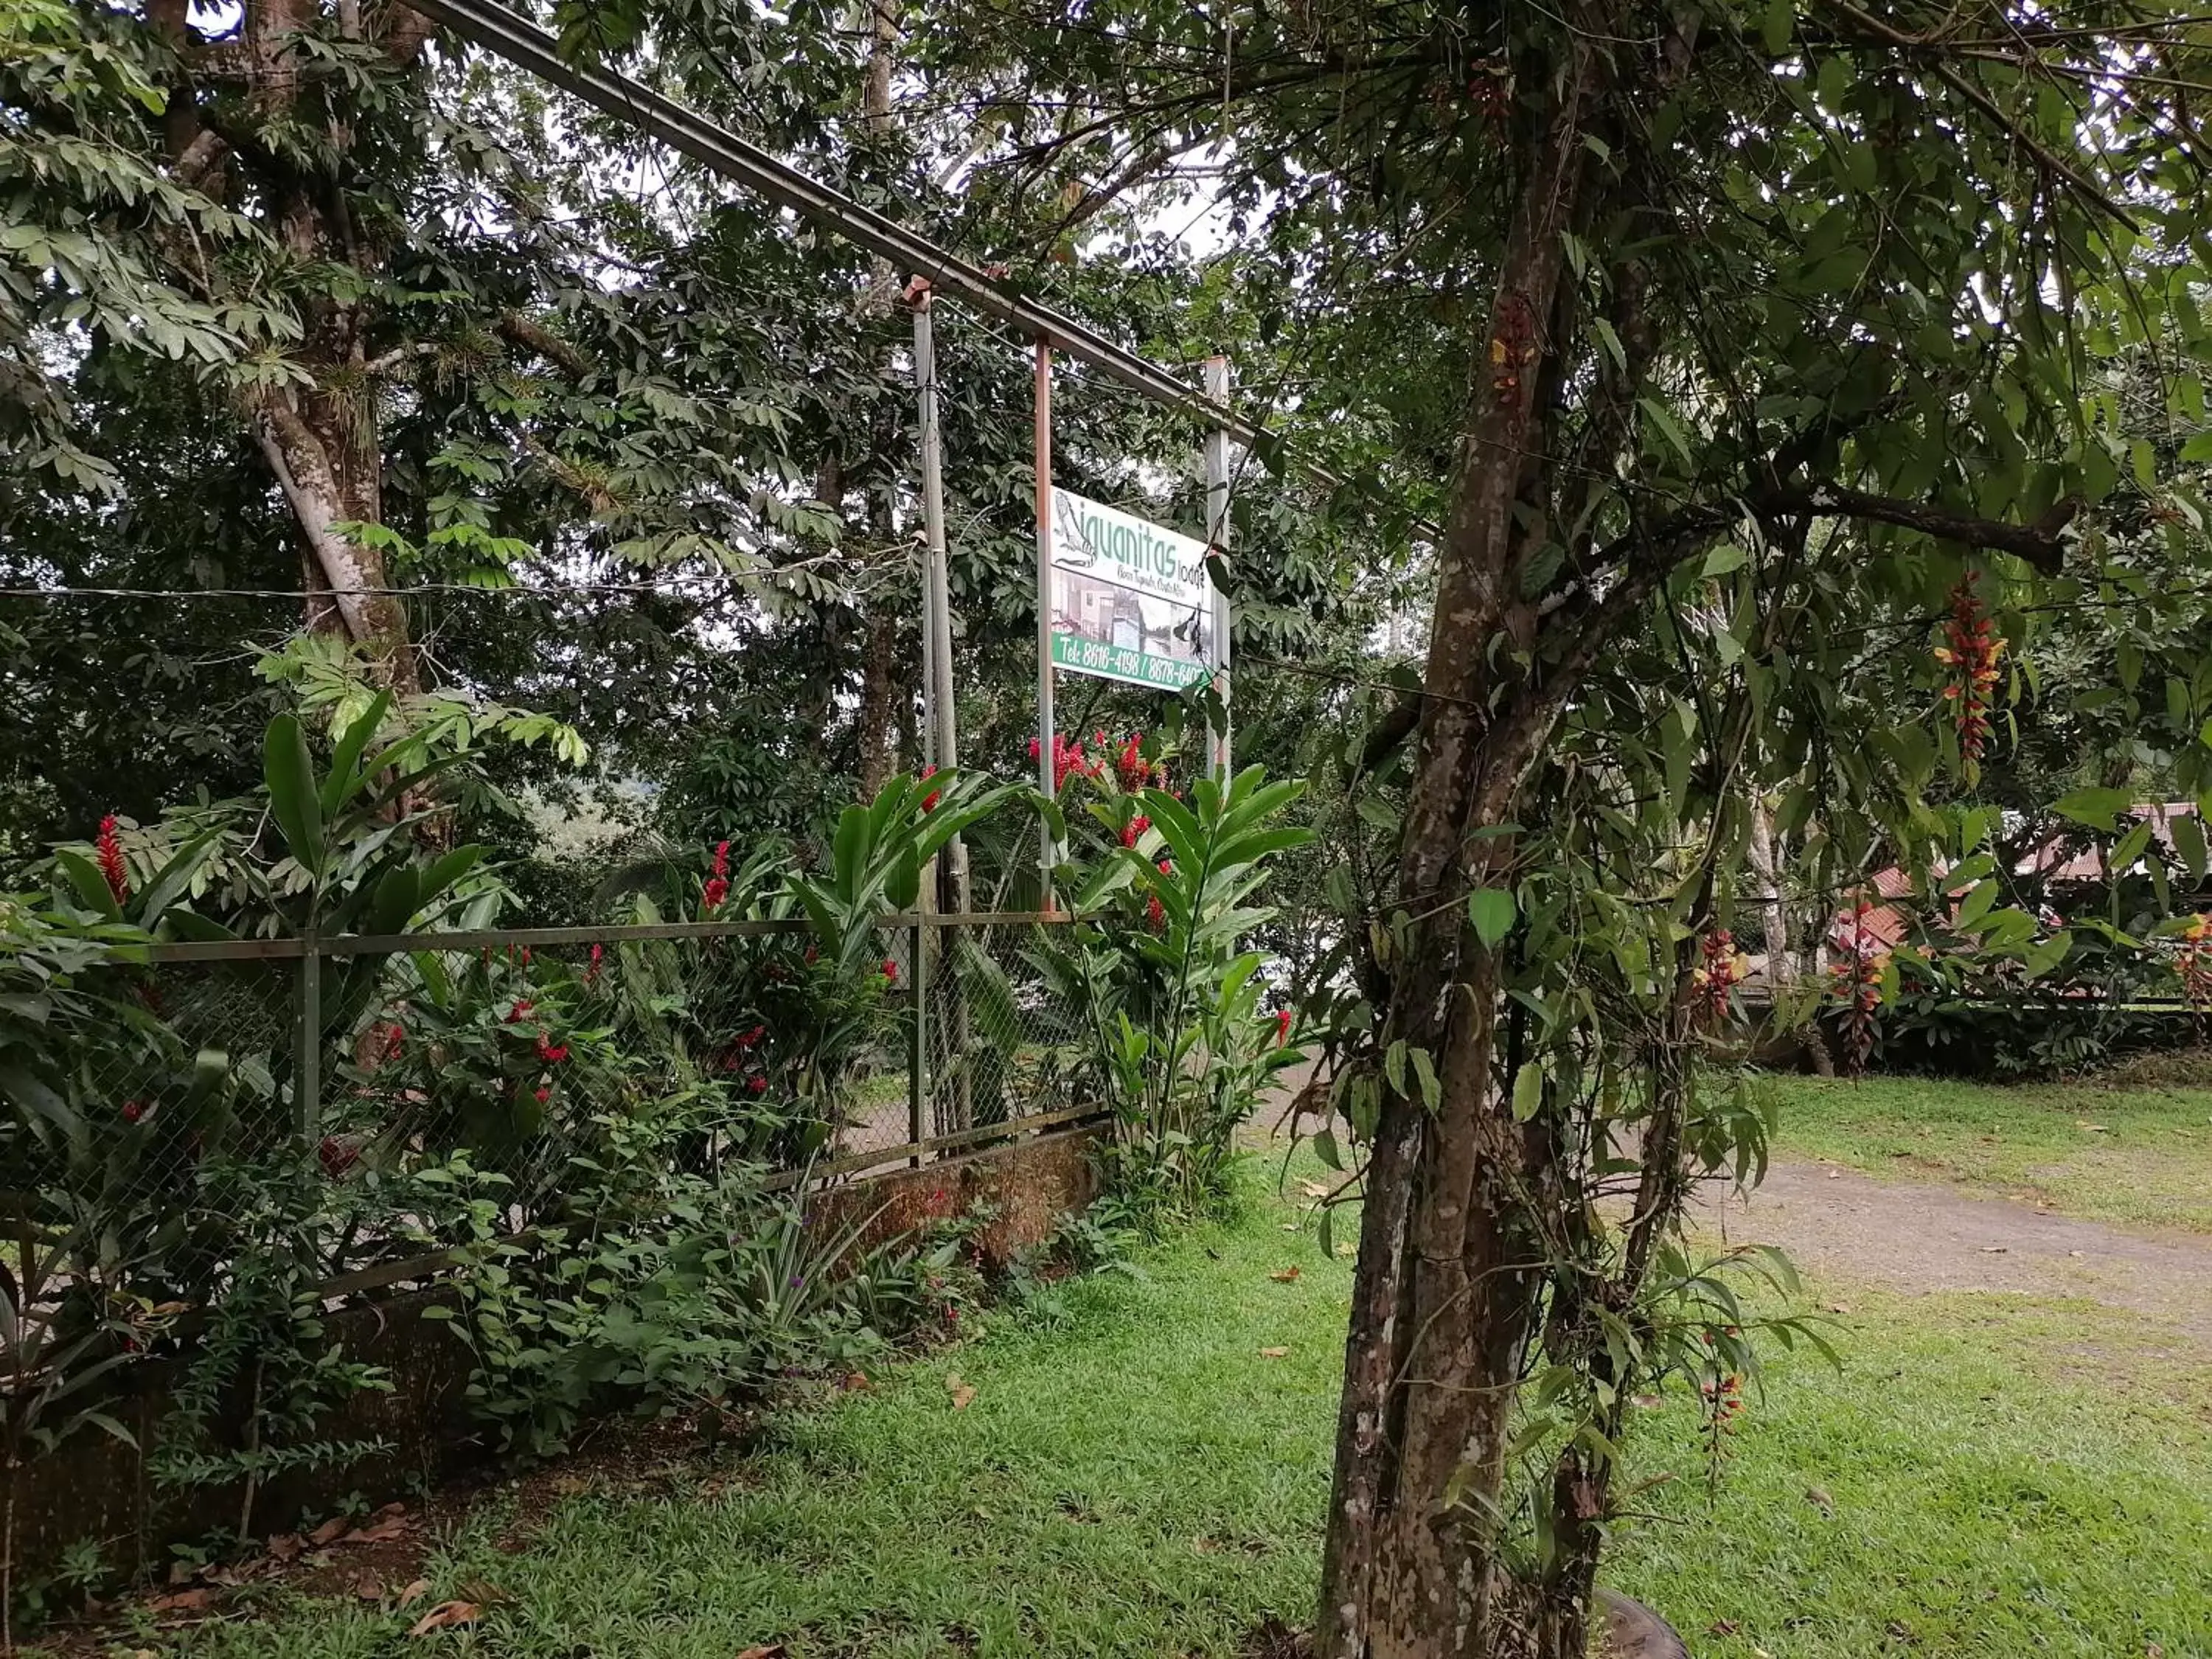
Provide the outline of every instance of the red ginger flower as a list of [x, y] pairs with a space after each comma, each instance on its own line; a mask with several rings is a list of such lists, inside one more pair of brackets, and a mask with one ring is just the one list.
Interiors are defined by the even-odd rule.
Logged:
[[1148, 898], [1146, 905], [1146, 920], [1148, 927], [1156, 933], [1164, 930], [1164, 910], [1161, 901], [1156, 895]]
[[897, 976], [897, 967], [895, 960], [886, 957], [880, 963], [881, 971], [887, 981], [895, 982]]
[[1148, 817], [1140, 814], [1134, 817], [1123, 830], [1121, 836], [1121, 843], [1124, 848], [1133, 848], [1137, 845], [1139, 839], [1151, 827], [1151, 821]]
[[541, 1030], [538, 1036], [537, 1051], [541, 1060], [549, 1065], [559, 1064], [568, 1057], [569, 1050], [566, 1044], [554, 1044], [546, 1032]]
[[119, 838], [118, 820], [112, 811], [104, 817], [100, 823], [96, 848], [98, 866], [117, 902], [120, 904], [128, 894], [128, 870]]
[[1293, 1019], [1292, 1011], [1286, 1007], [1278, 1011], [1275, 1017], [1277, 1027], [1276, 1045], [1279, 1048], [1285, 1045]]
[[[921, 804], [921, 810], [926, 813], [933, 811], [939, 801], [942, 793], [941, 789], [933, 791], [925, 796]], [[921, 775], [925, 780], [935, 775], [939, 769], [933, 763], [925, 767]]]
[[518, 998], [514, 1003], [505, 1018], [505, 1024], [519, 1024], [532, 1012], [535, 1005], [529, 1000]]
[[711, 872], [715, 878], [726, 877], [728, 870], [730, 843], [726, 839], [717, 842], [713, 857]]

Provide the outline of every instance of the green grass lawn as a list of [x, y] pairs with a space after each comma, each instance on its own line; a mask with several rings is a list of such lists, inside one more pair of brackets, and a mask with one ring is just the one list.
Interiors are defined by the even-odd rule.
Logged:
[[[279, 1601], [156, 1650], [317, 1659], [441, 1652], [552, 1659], [734, 1659], [752, 1644], [785, 1642], [789, 1655], [1232, 1656], [1266, 1613], [1304, 1624], [1314, 1590], [1349, 1274], [1266, 1202], [1239, 1224], [1189, 1237], [1147, 1257], [1141, 1282], [1108, 1277], [1062, 1288], [1056, 1318], [1000, 1322], [964, 1347], [892, 1370], [874, 1389], [783, 1417], [758, 1451], [586, 1486], [529, 1517], [487, 1505], [429, 1567], [433, 1595], [405, 1614], [347, 1601]], [[1886, 1298], [1852, 1290], [1840, 1376], [1810, 1358], [1778, 1359], [1741, 1426], [1727, 1485], [1709, 1502], [1691, 1413], [1680, 1401], [1646, 1413], [1633, 1444], [1644, 1473], [1680, 1475], [1643, 1501], [1656, 1515], [1626, 1531], [1610, 1576], [1680, 1622], [1702, 1659], [1857, 1659], [1887, 1652], [1953, 1656], [2212, 1654], [2212, 1388], [2139, 1324], [2124, 1340], [2105, 1311], [1999, 1297]], [[474, 1583], [501, 1593], [477, 1627], [410, 1642], [403, 1632], [422, 1608]], [[956, 1410], [952, 1376], [976, 1391]]]
[[1978, 1085], [1923, 1079], [1871, 1077], [1855, 1081], [1790, 1077], [1773, 1080], [1779, 1097], [1776, 1156], [1843, 1164], [1905, 1179], [1948, 1181], [2047, 1203], [2069, 1213], [2124, 1224], [2148, 1224], [2212, 1233], [2212, 1090], [2152, 1086], [2122, 1089], [2087, 1085]]

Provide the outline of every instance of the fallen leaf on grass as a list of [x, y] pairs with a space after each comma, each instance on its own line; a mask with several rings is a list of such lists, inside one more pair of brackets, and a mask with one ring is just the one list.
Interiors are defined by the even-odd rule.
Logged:
[[203, 1610], [210, 1605], [216, 1598], [216, 1590], [208, 1588], [194, 1588], [153, 1597], [148, 1605], [155, 1612], [195, 1612]]
[[2008, 1247], [2002, 1246], [1985, 1246], [1980, 1248], [1980, 1253], [1988, 1254], [1999, 1254], [2008, 1253]]
[[1808, 1501], [1813, 1504], [1825, 1514], [1832, 1514], [1835, 1501], [1822, 1487], [1812, 1486], [1806, 1490], [1805, 1496]]
[[2077, 1121], [2077, 1128], [2092, 1133], [2109, 1133], [2108, 1128], [2106, 1125], [2081, 1121]]
[[1285, 1347], [1277, 1346], [1275, 1347], [1264, 1347], [1259, 1351], [1260, 1357], [1268, 1358], [1285, 1358], [1290, 1351]]
[[401, 1515], [374, 1521], [370, 1525], [349, 1532], [338, 1540], [341, 1544], [357, 1544], [387, 1541], [406, 1535], [411, 1524]]
[[1737, 1633], [1740, 1628], [1740, 1622], [1733, 1620], [1723, 1619], [1713, 1621], [1707, 1628], [1708, 1633], [1718, 1636], [1729, 1636]]
[[1656, 1409], [1664, 1403], [1662, 1396], [1655, 1393], [1640, 1393], [1632, 1396], [1632, 1403], [1639, 1409]]
[[430, 1587], [428, 1578], [417, 1578], [408, 1584], [399, 1592], [396, 1599], [397, 1607], [403, 1610], [411, 1606], [427, 1594]]
[[288, 1563], [296, 1559], [302, 1552], [302, 1541], [295, 1533], [273, 1535], [267, 1540], [266, 1550], [269, 1556], [280, 1563]]
[[1853, 1311], [1850, 1304], [1840, 1302], [1826, 1304], [1826, 1311], [1838, 1316], [1848, 1316]]
[[1326, 1183], [1305, 1179], [1300, 1182], [1300, 1190], [1305, 1197], [1311, 1199], [1322, 1199], [1329, 1196], [1331, 1189]]
[[1340, 1257], [1351, 1257], [1356, 1254], [1357, 1247], [1355, 1243], [1347, 1241], [1338, 1244], [1334, 1253]]
[[1268, 1275], [1273, 1282], [1286, 1284], [1297, 1282], [1300, 1276], [1300, 1267], [1295, 1264], [1284, 1269], [1272, 1273]]
[[2165, 1650], [2160, 1644], [2151, 1642], [2147, 1644], [2145, 1650], [2145, 1659], [2164, 1659]]
[[735, 1659], [781, 1659], [786, 1651], [785, 1645], [780, 1643], [750, 1646], [738, 1654]]
[[442, 1603], [428, 1611], [411, 1626], [408, 1632], [409, 1637], [420, 1638], [440, 1630], [474, 1624], [481, 1616], [482, 1609], [477, 1603], [456, 1600]]
[[843, 1390], [849, 1393], [868, 1390], [872, 1386], [869, 1378], [863, 1373], [856, 1370], [848, 1374], [844, 1378], [842, 1384]]
[[343, 1516], [333, 1516], [315, 1528], [307, 1535], [307, 1542], [313, 1547], [320, 1547], [331, 1544], [352, 1528], [353, 1523], [349, 1518]]
[[1281, 1224], [1281, 1230], [1286, 1232], [1292, 1233], [1299, 1232], [1301, 1229], [1297, 1224], [1292, 1223]]
[[374, 1572], [364, 1571], [357, 1575], [353, 1583], [353, 1593], [362, 1601], [380, 1601], [385, 1596], [386, 1588], [381, 1577]]
[[953, 1410], [964, 1410], [976, 1396], [976, 1389], [967, 1382], [957, 1373], [948, 1373], [945, 1381]]

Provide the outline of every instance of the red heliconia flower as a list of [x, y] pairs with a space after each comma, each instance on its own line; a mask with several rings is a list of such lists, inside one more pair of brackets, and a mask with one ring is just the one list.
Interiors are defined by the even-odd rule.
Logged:
[[718, 908], [727, 897], [729, 884], [724, 877], [716, 875], [710, 878], [704, 884], [702, 897], [704, 907], [709, 911]]
[[117, 902], [120, 904], [128, 894], [128, 869], [119, 837], [118, 822], [115, 814], [110, 812], [101, 820], [96, 848], [98, 866]]
[[1971, 572], [1950, 592], [1950, 616], [1944, 626], [1944, 644], [1934, 648], [1932, 655], [1948, 670], [1949, 680], [1942, 695], [1952, 705], [1962, 763], [1970, 781], [1976, 776], [1991, 730], [1990, 712], [2001, 673], [2000, 664], [2006, 640], [1994, 635], [1994, 625], [1974, 588], [1979, 572]]
[[604, 951], [602, 944], [595, 943], [590, 946], [588, 966], [583, 981], [587, 987], [594, 984], [602, 970]]
[[1748, 958], [1736, 948], [1730, 930], [1721, 928], [1708, 933], [1700, 942], [1701, 963], [1692, 974], [1696, 1011], [1699, 1018], [1713, 1024], [1726, 1018], [1734, 988], [1741, 982], [1748, 972]]
[[135, 1124], [140, 1121], [145, 1115], [145, 1109], [139, 1101], [125, 1101], [121, 1109], [121, 1115], [126, 1122]]
[[2186, 1000], [2201, 1012], [2212, 1009], [2212, 915], [2199, 912], [2192, 917], [2182, 932], [2183, 945], [2176, 965]]
[[726, 877], [728, 868], [730, 842], [725, 839], [718, 842], [715, 848], [712, 861], [711, 874], [716, 878]]
[[880, 964], [881, 972], [887, 981], [895, 982], [897, 976], [897, 965], [892, 958], [884, 958]]
[[[942, 790], [933, 790], [925, 796], [921, 804], [921, 810], [926, 813], [933, 811], [939, 801]], [[939, 769], [933, 763], [925, 767], [921, 775], [925, 780], [935, 775]]]
[[1276, 1018], [1277, 1029], [1276, 1047], [1280, 1048], [1285, 1045], [1293, 1020], [1292, 1011], [1286, 1007], [1277, 1012]]

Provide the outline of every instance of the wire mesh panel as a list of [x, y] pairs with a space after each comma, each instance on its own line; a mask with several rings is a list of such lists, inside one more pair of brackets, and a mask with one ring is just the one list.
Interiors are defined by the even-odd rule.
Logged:
[[1059, 1112], [1078, 1106], [1083, 1070], [1091, 1050], [1081, 1005], [1064, 994], [1071, 975], [1065, 957], [1075, 935], [1066, 923], [977, 915], [936, 917], [922, 935], [927, 950], [926, 1071], [928, 1133], [938, 1137]]
[[282, 1237], [296, 1260], [331, 1281], [356, 1282], [470, 1238], [572, 1223], [568, 1194], [639, 1149], [701, 1176], [737, 1165], [817, 1176], [965, 1149], [996, 1127], [1066, 1113], [1085, 1103], [1087, 1037], [1067, 927], [986, 915], [894, 919], [833, 940], [799, 921], [155, 947], [152, 963], [106, 969], [93, 1017], [57, 1028], [28, 1110], [0, 1117], [0, 1205], [67, 1247], [66, 1284], [126, 1287], [140, 1307], [197, 1305], [222, 1296], [237, 1239]]

